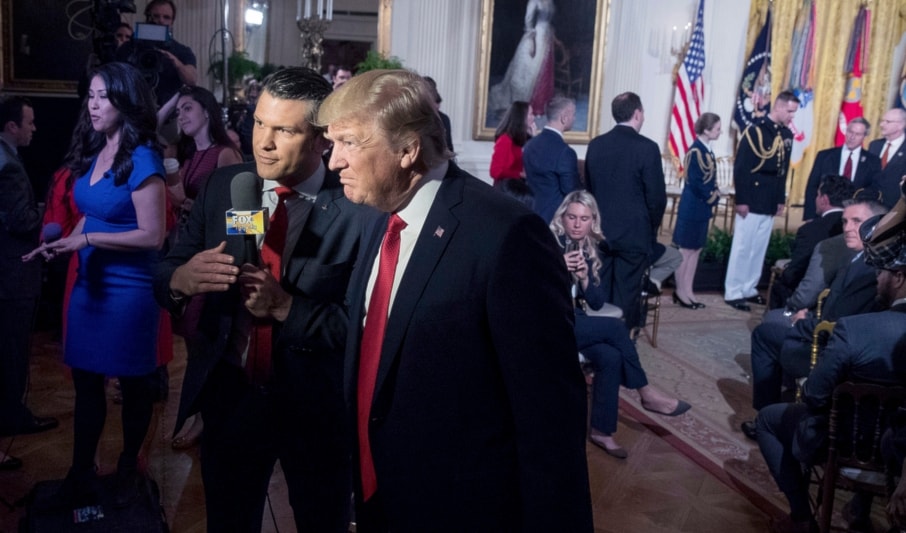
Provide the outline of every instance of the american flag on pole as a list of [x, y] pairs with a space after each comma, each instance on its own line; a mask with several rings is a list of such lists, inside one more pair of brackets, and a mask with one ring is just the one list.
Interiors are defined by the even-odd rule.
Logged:
[[703, 18], [704, 0], [700, 0], [694, 29], [686, 55], [678, 71], [674, 101], [671, 114], [669, 143], [671, 152], [682, 162], [688, 150], [695, 139], [694, 124], [701, 114], [701, 107], [704, 96], [704, 86], [702, 76], [705, 65], [705, 55], [703, 25]]

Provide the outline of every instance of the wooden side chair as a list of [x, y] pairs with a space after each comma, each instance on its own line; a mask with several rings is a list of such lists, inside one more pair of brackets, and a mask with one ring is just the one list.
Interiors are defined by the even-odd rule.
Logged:
[[816, 501], [816, 517], [821, 533], [830, 531], [836, 489], [864, 492], [887, 498], [891, 487], [880, 447], [882, 437], [898, 408], [906, 404], [906, 391], [905, 387], [863, 383], [845, 382], [836, 387], [833, 394], [829, 423], [827, 458], [823, 465], [812, 469], [820, 483], [818, 497]]

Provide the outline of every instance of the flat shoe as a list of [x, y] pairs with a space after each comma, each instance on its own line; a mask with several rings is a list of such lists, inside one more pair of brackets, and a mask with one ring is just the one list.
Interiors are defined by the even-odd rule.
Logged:
[[590, 438], [589, 437], [589, 442], [603, 450], [604, 452], [613, 457], [620, 459], [624, 459], [628, 458], [628, 452], [621, 447], [611, 449], [600, 443]]
[[8, 456], [4, 461], [0, 462], [0, 471], [13, 471], [19, 469], [23, 466], [23, 461], [20, 459], [12, 456]]
[[680, 415], [691, 409], [691, 405], [683, 400], [678, 400], [678, 403], [675, 409], [669, 413], [666, 413], [647, 408], [643, 404], [643, 408], [648, 411], [667, 416], [675, 417]]

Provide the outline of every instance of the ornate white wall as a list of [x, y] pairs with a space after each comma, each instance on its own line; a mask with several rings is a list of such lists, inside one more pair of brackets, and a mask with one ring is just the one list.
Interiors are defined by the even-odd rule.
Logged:
[[[402, 58], [406, 66], [435, 78], [444, 100], [442, 108], [451, 118], [458, 164], [486, 180], [493, 143], [472, 140], [480, 34], [481, 0], [393, 0], [390, 49], [392, 55]], [[606, 39], [603, 96], [600, 125], [603, 133], [614, 125], [609, 111], [611, 98], [622, 91], [634, 91], [640, 95], [647, 111], [642, 133], [665, 147], [673, 95], [672, 72], [662, 72], [659, 59], [648, 54], [651, 37], [658, 32], [671, 32], [673, 26], [682, 27], [693, 19], [698, 0], [612, 0]], [[719, 113], [726, 127], [730, 123], [736, 89], [744, 60], [746, 29], [750, 0], [733, 1], [706, 0], [704, 22], [707, 66], [705, 72], [706, 86], [705, 109]], [[713, 146], [718, 156], [732, 152], [730, 137], [725, 136]], [[573, 145], [581, 159], [585, 153], [585, 145]]]

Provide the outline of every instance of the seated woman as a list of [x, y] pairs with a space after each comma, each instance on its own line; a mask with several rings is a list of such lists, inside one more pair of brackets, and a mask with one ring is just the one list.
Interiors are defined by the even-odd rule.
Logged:
[[691, 408], [688, 403], [671, 397], [649, 384], [635, 347], [623, 322], [617, 318], [589, 316], [584, 308], [601, 309], [605, 301], [598, 270], [602, 264], [596, 249], [604, 237], [601, 232], [599, 211], [593, 196], [585, 190], [579, 190], [568, 194], [556, 212], [550, 227], [565, 249], [564, 259], [573, 279], [577, 302], [576, 311], [575, 332], [578, 348], [595, 369], [594, 377], [589, 440], [610, 455], [624, 460], [629, 454], [615, 442], [613, 436], [617, 427], [618, 397], [620, 385], [638, 391], [644, 409], [669, 416], [677, 416]]

